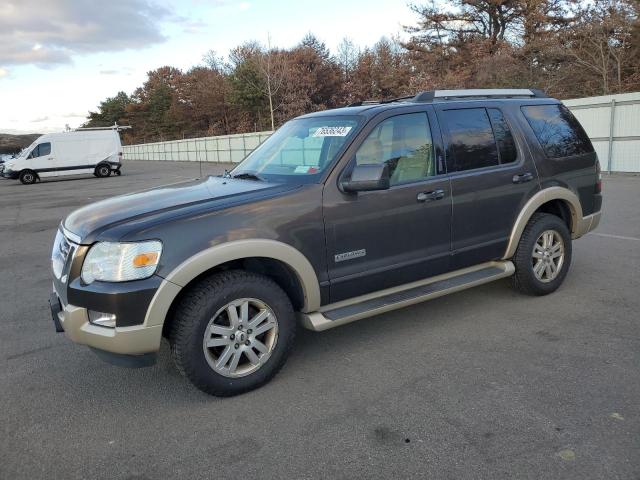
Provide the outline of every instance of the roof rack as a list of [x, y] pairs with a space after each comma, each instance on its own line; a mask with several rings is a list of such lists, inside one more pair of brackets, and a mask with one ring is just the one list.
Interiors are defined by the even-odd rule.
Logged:
[[74, 131], [85, 131], [106, 130], [115, 130], [119, 131], [133, 128], [130, 126], [119, 125], [115, 122], [113, 126], [103, 127], [85, 127], [75, 128]]
[[425, 91], [416, 95], [411, 101], [417, 103], [430, 102], [436, 99], [442, 99], [446, 100], [450, 99], [467, 98], [516, 98], [523, 97], [546, 98], [546, 95], [541, 90], [535, 89], [463, 89], [459, 90], [443, 90]]
[[395, 102], [426, 103], [432, 102], [435, 100], [448, 100], [478, 98], [547, 98], [546, 94], [542, 91], [538, 89], [462, 89], [458, 90], [440, 90], [424, 91], [419, 93], [414, 96], [407, 96], [378, 101], [376, 100], [369, 100], [357, 102], [348, 105], [349, 107], [358, 106], [393, 103]]

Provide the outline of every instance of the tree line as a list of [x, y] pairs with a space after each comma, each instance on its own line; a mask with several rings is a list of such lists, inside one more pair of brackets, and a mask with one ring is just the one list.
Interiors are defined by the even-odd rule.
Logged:
[[85, 126], [108, 126], [115, 122], [133, 126], [123, 137], [126, 144], [275, 129], [289, 119], [304, 113], [332, 108], [367, 99], [385, 99], [412, 95], [422, 90], [460, 88], [538, 88], [557, 98], [572, 98], [640, 90], [640, 0], [454, 0], [445, 7], [433, 0], [426, 4], [408, 4], [417, 17], [414, 25], [405, 27], [405, 40], [383, 38], [372, 46], [361, 49], [346, 37], [334, 52], [311, 33], [293, 48], [283, 49], [251, 41], [235, 48], [224, 58], [211, 50], [204, 57], [202, 63], [186, 71], [166, 65], [148, 73], [147, 81], [131, 94], [121, 92], [101, 102], [96, 112], [90, 112]]

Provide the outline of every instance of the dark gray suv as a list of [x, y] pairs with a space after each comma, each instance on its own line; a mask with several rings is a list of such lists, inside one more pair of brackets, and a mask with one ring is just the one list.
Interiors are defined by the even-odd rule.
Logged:
[[572, 241], [598, 226], [602, 199], [599, 162], [584, 129], [561, 103], [534, 90], [456, 90], [424, 92], [413, 97], [361, 104], [302, 116], [288, 122], [228, 174], [99, 201], [74, 212], [62, 222], [52, 250], [53, 290], [50, 301], [55, 328], [113, 363], [132, 366], [152, 364], [163, 337], [167, 338], [178, 369], [201, 390], [216, 395], [234, 395], [257, 387], [270, 380], [285, 363], [299, 325], [320, 331], [505, 277], [512, 277], [514, 287], [528, 294], [546, 295], [562, 284], [571, 263]]

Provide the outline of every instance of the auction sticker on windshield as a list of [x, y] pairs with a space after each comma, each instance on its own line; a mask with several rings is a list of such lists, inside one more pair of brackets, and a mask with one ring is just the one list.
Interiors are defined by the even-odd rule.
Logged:
[[319, 127], [313, 135], [313, 137], [343, 137], [347, 135], [353, 127], [349, 126], [324, 126], [326, 127]]

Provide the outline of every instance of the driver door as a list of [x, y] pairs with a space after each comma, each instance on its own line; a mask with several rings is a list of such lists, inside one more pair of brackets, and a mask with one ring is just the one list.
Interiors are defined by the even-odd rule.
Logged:
[[324, 213], [328, 255], [327, 262], [330, 281], [330, 301], [334, 302], [422, 279], [445, 272], [449, 267], [451, 232], [451, 200], [449, 179], [443, 170], [440, 134], [431, 109], [384, 117], [372, 128], [366, 137], [352, 155], [350, 162], [344, 170], [345, 174], [356, 164], [387, 163], [390, 173], [390, 189], [343, 194], [333, 182], [327, 182], [324, 197]]
[[49, 142], [44, 142], [35, 146], [27, 157], [28, 168], [35, 171], [40, 177], [52, 177], [58, 175], [57, 168], [57, 163], [52, 148], [52, 144]]

